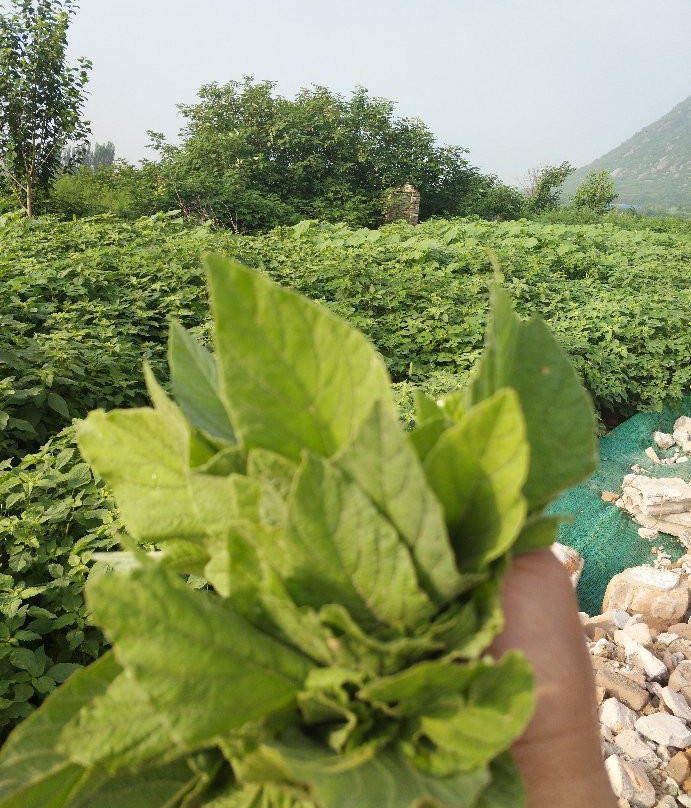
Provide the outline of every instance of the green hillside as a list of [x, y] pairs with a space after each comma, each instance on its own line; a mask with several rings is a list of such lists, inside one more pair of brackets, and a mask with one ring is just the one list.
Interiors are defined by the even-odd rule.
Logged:
[[616, 148], [575, 172], [564, 185], [564, 195], [568, 198], [589, 171], [606, 169], [612, 174], [619, 197], [616, 203], [661, 211], [691, 213], [691, 95], [664, 116], [640, 131]]

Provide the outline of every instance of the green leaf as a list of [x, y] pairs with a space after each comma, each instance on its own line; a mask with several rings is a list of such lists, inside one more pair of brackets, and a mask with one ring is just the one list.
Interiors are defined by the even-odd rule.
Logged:
[[381, 360], [364, 336], [323, 307], [276, 285], [256, 271], [214, 255], [205, 258], [209, 273], [215, 325], [216, 354], [220, 372], [222, 393], [229, 406], [233, 422], [244, 444], [251, 448], [267, 448], [295, 460], [305, 448], [323, 456], [331, 456], [347, 443], [367, 415], [374, 401], [380, 399], [393, 408], [388, 374]]
[[511, 550], [515, 554], [520, 554], [551, 545], [556, 539], [559, 526], [566, 518], [558, 515], [552, 516], [537, 515], [527, 520]]
[[0, 807], [5, 808], [62, 808], [68, 795], [72, 793], [86, 774], [81, 767], [71, 762], [57, 750], [59, 737], [66, 723], [85, 705], [104, 692], [121, 670], [110, 652], [91, 665], [75, 672], [63, 686], [51, 694], [39, 709], [34, 712], [15, 729], [0, 751]]
[[438, 418], [428, 420], [421, 425], [413, 427], [408, 436], [411, 444], [420, 460], [424, 461], [429, 453], [434, 447], [441, 436], [449, 426], [447, 419], [443, 417], [436, 417]]
[[116, 677], [103, 694], [97, 696], [78, 713], [65, 727], [59, 742], [59, 750], [73, 762], [86, 768], [98, 766], [111, 774], [124, 767], [135, 768], [150, 760], [169, 760], [187, 751], [170, 732], [164, 717], [153, 707], [147, 693], [128, 675], [124, 673]]
[[197, 514], [188, 485], [186, 460], [160, 412], [149, 409], [115, 410], [107, 414], [101, 411], [92, 412], [78, 428], [78, 441], [81, 452], [97, 473], [107, 481], [113, 491], [124, 522], [132, 536], [142, 542], [175, 539], [201, 540], [207, 535], [206, 527]]
[[95, 619], [115, 646], [118, 659], [148, 695], [154, 707], [166, 717], [171, 737], [193, 749], [210, 743], [216, 735], [226, 733], [249, 721], [257, 720], [290, 704], [294, 699], [311, 666], [305, 657], [258, 630], [217, 597], [209, 593], [192, 590], [162, 566], [148, 564], [124, 576], [103, 576], [87, 585], [87, 600]]
[[356, 806], [379, 808], [415, 808], [428, 804], [440, 808], [455, 808], [475, 805], [480, 793], [490, 780], [487, 770], [480, 767], [474, 771], [444, 778], [430, 776], [417, 769], [398, 751], [392, 748], [381, 749], [364, 760], [354, 759], [351, 763], [297, 734], [292, 734], [282, 739], [282, 744], [272, 744], [271, 749], [279, 754], [287, 776], [305, 785], [318, 804], [332, 808], [352, 808]]
[[456, 764], [463, 770], [485, 765], [502, 752], [523, 732], [534, 710], [533, 679], [531, 667], [520, 653], [510, 652], [494, 665], [476, 663], [475, 676], [464, 694], [455, 698], [447, 696], [420, 719], [420, 733], [453, 758]]
[[48, 394], [46, 401], [48, 407], [49, 407], [62, 416], [67, 419], [71, 418], [68, 406], [63, 397], [56, 393], [51, 391]]
[[525, 795], [521, 775], [513, 758], [509, 752], [505, 752], [496, 758], [490, 763], [491, 783], [482, 794], [476, 808], [526, 808]]
[[546, 324], [537, 317], [522, 322], [513, 311], [509, 294], [497, 285], [493, 293], [492, 314], [486, 337], [486, 347], [470, 386], [470, 401], [476, 405], [508, 385], [516, 391], [523, 411], [531, 454], [529, 474], [524, 490], [531, 511], [543, 507], [553, 499], [558, 492], [575, 484], [590, 474], [597, 466], [597, 449], [594, 412], [590, 399], [567, 356], [556, 341]]
[[435, 401], [425, 394], [422, 390], [417, 389], [413, 391], [414, 412], [415, 422], [416, 426], [421, 426], [431, 420], [435, 420], [440, 417], [443, 417], [443, 414]]
[[73, 673], [82, 668], [82, 666], [76, 663], [57, 663], [49, 668], [46, 673], [50, 677], [59, 683], [66, 681]]
[[410, 551], [418, 579], [429, 596], [439, 604], [448, 601], [464, 590], [464, 581], [457, 571], [441, 505], [427, 483], [423, 469], [397, 417], [378, 401], [353, 440], [336, 459], [337, 463], [356, 484], [365, 492], [398, 532]]
[[424, 466], [428, 481], [443, 505], [460, 571], [482, 571], [488, 563], [507, 551], [520, 531], [526, 513], [526, 505], [521, 493], [527, 475], [529, 450], [525, 435], [525, 428], [518, 399], [512, 390], [504, 389], [469, 410], [461, 421], [446, 431], [426, 458]]
[[392, 526], [378, 511], [362, 490], [330, 463], [313, 455], [304, 457], [290, 502], [285, 548], [282, 559], [275, 564], [296, 604], [317, 607], [327, 603], [341, 603], [364, 628], [375, 629], [379, 622], [396, 627], [415, 627], [434, 610], [433, 604], [419, 587], [409, 551]]
[[231, 443], [236, 443], [235, 434], [218, 387], [218, 373], [215, 359], [188, 331], [177, 322], [173, 321], [170, 328], [169, 341], [169, 359], [172, 392], [175, 399], [182, 409], [190, 423], [211, 435]]
[[69, 808], [167, 808], [173, 804], [191, 789], [198, 778], [184, 761], [176, 761], [159, 768], [149, 769], [137, 775], [127, 772], [120, 773], [93, 788], [88, 788], [69, 804]]

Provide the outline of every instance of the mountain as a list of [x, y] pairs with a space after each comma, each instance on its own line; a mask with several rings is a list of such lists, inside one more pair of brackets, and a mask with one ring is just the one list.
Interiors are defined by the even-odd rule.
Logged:
[[647, 126], [617, 147], [571, 175], [564, 184], [563, 192], [566, 199], [574, 193], [578, 185], [590, 171], [608, 170], [614, 179], [616, 189], [619, 194], [616, 204], [636, 207], [644, 210], [691, 213], [691, 95], [657, 121]]

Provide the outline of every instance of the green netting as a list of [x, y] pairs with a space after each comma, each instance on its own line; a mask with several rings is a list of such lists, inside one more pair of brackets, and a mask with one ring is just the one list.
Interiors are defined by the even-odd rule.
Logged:
[[[602, 490], [620, 492], [622, 480], [631, 470], [631, 465], [638, 463], [650, 477], [677, 477], [691, 482], [691, 462], [671, 465], [654, 464], [645, 454], [645, 449], [653, 444], [653, 431], [671, 432], [674, 421], [681, 415], [691, 415], [691, 395], [687, 395], [678, 405], [666, 408], [660, 413], [639, 413], [617, 427], [600, 441], [600, 467], [589, 480], [563, 494], [549, 509], [550, 513], [567, 514], [573, 518], [573, 523], [561, 525], [558, 541], [574, 548], [584, 557], [585, 563], [577, 592], [581, 609], [591, 615], [600, 613], [604, 593], [608, 583], [613, 576], [627, 568], [654, 561], [655, 557], [651, 550], [652, 546], [664, 547], [674, 560], [687, 551], [675, 537], [660, 533], [654, 541], [647, 541], [638, 536], [639, 525], [633, 522], [629, 514], [614, 505], [601, 501]], [[662, 451], [654, 447], [661, 458], [671, 456], [673, 450]]]

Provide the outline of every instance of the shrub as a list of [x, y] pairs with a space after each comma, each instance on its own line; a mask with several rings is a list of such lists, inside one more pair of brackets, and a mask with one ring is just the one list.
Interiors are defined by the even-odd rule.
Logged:
[[0, 740], [14, 724], [31, 713], [55, 687], [76, 669], [94, 660], [104, 651], [106, 643], [100, 631], [88, 622], [83, 596], [83, 588], [92, 553], [111, 549], [116, 544], [115, 531], [120, 525], [112, 498], [104, 489], [102, 482], [96, 482], [89, 466], [82, 461], [74, 441], [75, 427], [69, 427], [49, 441], [35, 454], [26, 456], [12, 468], [6, 461], [0, 469]]

